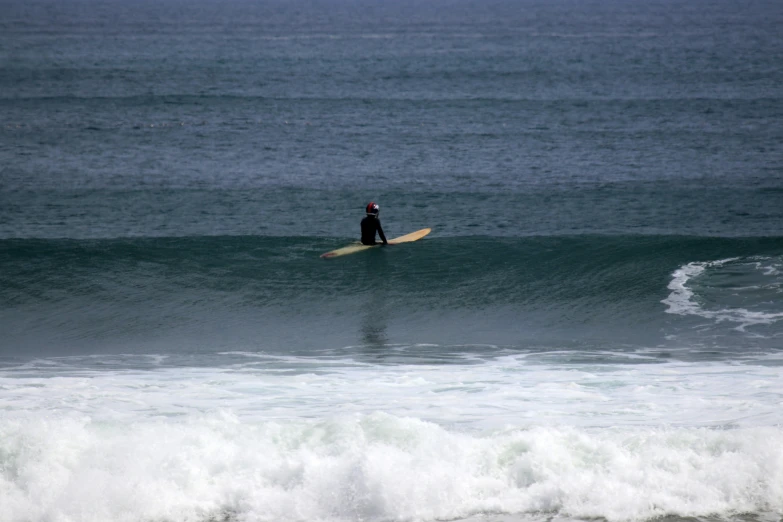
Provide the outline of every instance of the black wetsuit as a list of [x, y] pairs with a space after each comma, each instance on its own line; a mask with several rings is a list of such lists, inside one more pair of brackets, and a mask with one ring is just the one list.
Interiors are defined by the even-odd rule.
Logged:
[[380, 219], [372, 216], [366, 216], [361, 222], [361, 242], [366, 245], [371, 245], [376, 244], [375, 238], [376, 236], [376, 231], [379, 234], [383, 244], [387, 244], [387, 241], [381, 225]]

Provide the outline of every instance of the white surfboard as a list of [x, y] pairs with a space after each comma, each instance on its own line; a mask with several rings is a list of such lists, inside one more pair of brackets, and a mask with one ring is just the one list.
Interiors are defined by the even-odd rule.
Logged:
[[[320, 256], [322, 258], [329, 258], [342, 256], [359, 252], [380, 246], [380, 244], [372, 245], [364, 245], [359, 242], [357, 242], [350, 245], [325, 253]], [[427, 228], [414, 232], [413, 232], [387, 241], [390, 244], [396, 244], [416, 241], [431, 233], [431, 228]]]

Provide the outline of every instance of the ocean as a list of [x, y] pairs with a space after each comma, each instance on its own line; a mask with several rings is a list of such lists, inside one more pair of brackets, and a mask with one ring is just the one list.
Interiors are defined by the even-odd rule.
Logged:
[[[764, 0], [423, 0], [0, 0], [0, 522], [730, 522], [775, 522], [783, 519], [783, 3]], [[319, 255], [358, 240], [360, 220], [369, 201], [376, 201], [388, 238], [431, 226], [433, 233], [419, 241], [326, 260]]]

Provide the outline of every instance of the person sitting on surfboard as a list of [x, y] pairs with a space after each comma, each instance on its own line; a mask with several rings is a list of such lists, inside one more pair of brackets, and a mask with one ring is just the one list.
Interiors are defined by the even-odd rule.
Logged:
[[361, 222], [361, 242], [365, 245], [372, 245], [377, 244], [375, 240], [376, 232], [380, 235], [383, 245], [389, 245], [383, 231], [379, 217], [379, 206], [373, 202], [370, 202], [366, 208], [366, 216]]

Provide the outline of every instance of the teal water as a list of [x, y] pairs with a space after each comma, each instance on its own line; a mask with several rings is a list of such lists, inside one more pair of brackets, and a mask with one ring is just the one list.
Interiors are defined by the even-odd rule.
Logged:
[[[318, 255], [341, 243], [338, 239], [319, 237], [219, 236], [106, 239], [3, 239], [2, 280], [6, 333], [5, 356], [28, 353], [55, 355], [128, 352], [216, 352], [239, 346], [280, 353], [326, 353], [344, 345], [402, 342], [493, 344], [524, 350], [568, 346], [625, 350], [630, 346], [682, 350], [682, 342], [705, 344], [729, 357], [748, 349], [776, 350], [780, 340], [782, 239], [639, 235], [564, 235], [558, 236], [500, 237], [476, 236], [438, 237], [413, 245], [398, 246], [327, 261]], [[694, 265], [707, 267], [686, 283], [699, 295], [687, 298], [671, 286], [681, 280], [675, 272]], [[705, 312], [733, 309], [731, 320], [710, 320], [705, 327]], [[694, 338], [688, 331], [696, 325], [706, 329]], [[684, 309], [662, 302], [672, 295]]]
[[[783, 287], [783, 9], [777, 2], [452, 0], [375, 2], [360, 0], [231, 1], [0, 0], [0, 446], [0, 519], [83, 521], [507, 521], [778, 520], [782, 514]], [[320, 254], [356, 240], [365, 204], [379, 202], [384, 228], [390, 238], [430, 226], [434, 231], [422, 241], [325, 261]]]

